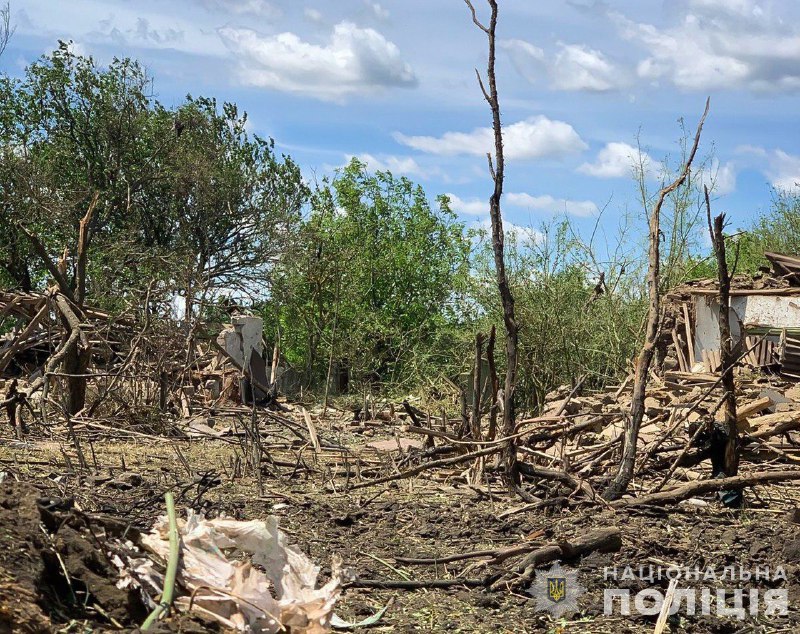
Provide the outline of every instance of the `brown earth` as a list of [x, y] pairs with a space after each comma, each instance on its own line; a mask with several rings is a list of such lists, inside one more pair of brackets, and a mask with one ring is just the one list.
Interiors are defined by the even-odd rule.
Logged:
[[[137, 528], [145, 530], [162, 511], [163, 490], [175, 490], [179, 506], [250, 519], [278, 515], [283, 529], [324, 571], [335, 553], [362, 579], [386, 580], [483, 579], [512, 565], [485, 566], [480, 558], [435, 565], [400, 564], [394, 557], [435, 557], [525, 543], [546, 544], [580, 535], [598, 527], [619, 527], [623, 546], [617, 553], [595, 553], [563, 564], [578, 571], [580, 583], [587, 588], [576, 615], [557, 620], [539, 610], [525, 587], [425, 589], [413, 590], [347, 588], [336, 611], [345, 620], [360, 620], [391, 602], [389, 610], [372, 630], [384, 632], [653, 632], [656, 616], [604, 616], [603, 609], [604, 567], [652, 565], [711, 566], [785, 566], [790, 598], [790, 613], [783, 617], [750, 617], [745, 621], [716, 616], [682, 616], [671, 621], [667, 632], [751, 633], [800, 631], [800, 525], [790, 513], [797, 505], [798, 489], [792, 483], [748, 490], [745, 509], [727, 510], [709, 496], [707, 505], [613, 511], [598, 506], [524, 512], [501, 519], [497, 516], [522, 504], [492, 489], [465, 486], [457, 471], [426, 476], [344, 493], [344, 478], [330, 478], [332, 464], [323, 457], [303, 459], [307, 468], [266, 466], [261, 496], [255, 477], [237, 474], [238, 445], [215, 440], [180, 443], [180, 460], [168, 442], [93, 442], [92, 450], [97, 466], [92, 476], [78, 476], [67, 464], [68, 451], [56, 443], [10, 444], [0, 449], [6, 475], [0, 486], [0, 631], [29, 632], [134, 630], [147, 613], [137, 595], [116, 588], [117, 572], [107, 559], [102, 540], [124, 533], [133, 539]], [[213, 626], [194, 618], [173, 618], [163, 625], [173, 631], [207, 631]], [[642, 581], [616, 582], [637, 591], [652, 585]], [[667, 579], [654, 584], [665, 591]], [[758, 582], [762, 591], [773, 583]]]

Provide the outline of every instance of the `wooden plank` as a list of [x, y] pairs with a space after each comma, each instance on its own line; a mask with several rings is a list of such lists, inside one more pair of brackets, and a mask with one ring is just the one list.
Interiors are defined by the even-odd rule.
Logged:
[[740, 422], [752, 415], [762, 412], [775, 404], [769, 397], [764, 397], [758, 399], [739, 408], [737, 408], [737, 420]]
[[687, 366], [687, 361], [684, 354], [681, 343], [678, 336], [676, 328], [673, 328], [671, 333], [676, 352], [679, 367], [682, 372], [686, 372], [689, 368]]
[[688, 305], [684, 301], [682, 305], [685, 323], [684, 321], [687, 338], [687, 344], [689, 359], [689, 366], [692, 367], [695, 365], [696, 361], [694, 353], [694, 339], [689, 314]]
[[312, 444], [316, 453], [321, 453], [321, 446], [318, 437], [317, 432], [310, 415], [305, 408], [301, 408], [302, 414], [307, 427]]

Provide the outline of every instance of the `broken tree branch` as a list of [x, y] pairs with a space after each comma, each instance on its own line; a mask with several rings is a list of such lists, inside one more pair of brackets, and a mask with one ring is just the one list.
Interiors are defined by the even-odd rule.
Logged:
[[645, 412], [645, 402], [647, 382], [660, 328], [660, 220], [661, 210], [667, 196], [684, 184], [689, 176], [692, 164], [698, 149], [702, 129], [710, 107], [710, 98], [708, 98], [694, 138], [693, 145], [680, 173], [674, 181], [661, 189], [650, 216], [649, 227], [649, 251], [648, 288], [649, 302], [644, 343], [636, 363], [634, 385], [629, 417], [626, 422], [622, 456], [617, 473], [603, 495], [606, 500], [618, 499], [626, 490], [633, 476], [639, 432]]

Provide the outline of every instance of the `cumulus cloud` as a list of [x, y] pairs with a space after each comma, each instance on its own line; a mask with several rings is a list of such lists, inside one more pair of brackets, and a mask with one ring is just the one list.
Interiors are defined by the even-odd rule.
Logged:
[[549, 195], [534, 196], [527, 193], [508, 193], [505, 200], [511, 205], [539, 211], [546, 211], [552, 213], [564, 213], [570, 215], [581, 217], [587, 217], [595, 215], [600, 211], [594, 202], [588, 200], [580, 201], [569, 200], [561, 198], [555, 198]]
[[544, 62], [546, 58], [544, 50], [526, 41], [518, 39], [509, 39], [499, 41], [500, 48], [506, 51], [514, 67], [524, 78], [533, 83], [540, 80], [546, 69]]
[[245, 84], [305, 95], [324, 100], [341, 102], [351, 95], [373, 93], [389, 87], [411, 87], [416, 85], [417, 79], [410, 65], [403, 60], [398, 47], [374, 29], [362, 28], [344, 20], [335, 26], [328, 42], [321, 45], [308, 42], [291, 32], [274, 35], [262, 35], [250, 29], [226, 27], [217, 30], [225, 45], [240, 59], [239, 80]]
[[765, 3], [752, 0], [689, 0], [677, 23], [663, 28], [633, 21], [618, 13], [611, 13], [623, 37], [647, 48], [647, 56], [638, 63], [637, 70], [639, 77], [655, 82], [666, 80], [683, 89], [703, 91], [726, 88], [744, 88], [761, 91], [790, 90], [800, 88], [800, 30], [793, 21], [780, 19], [771, 11], [764, 10]]
[[713, 193], [720, 196], [732, 193], [736, 188], [736, 180], [737, 176], [735, 166], [733, 162], [728, 162], [723, 165], [716, 157], [700, 174], [701, 184], [707, 187]]
[[[571, 125], [561, 121], [555, 121], [541, 115], [503, 127], [505, 157], [510, 160], [516, 160], [547, 158], [558, 158], [583, 151], [588, 147]], [[483, 127], [467, 132], [446, 132], [441, 137], [425, 136], [409, 136], [395, 132], [395, 138], [399, 143], [427, 153], [442, 155], [466, 155], [483, 156], [494, 149], [494, 136], [491, 128]]]
[[515, 69], [530, 82], [534, 83], [545, 77], [553, 89], [567, 91], [580, 91], [603, 92], [616, 89], [625, 84], [625, 73], [608, 59], [603, 53], [582, 44], [567, 44], [559, 42], [555, 54], [547, 55], [544, 50], [528, 42], [516, 39], [502, 41], [500, 45], [509, 55]]
[[612, 90], [620, 86], [622, 73], [600, 52], [582, 45], [570, 45], [560, 44], [560, 50], [556, 53], [552, 69], [552, 83], [553, 87], [560, 90], [575, 91], [585, 90], [599, 92]]
[[777, 188], [785, 190], [800, 190], [800, 156], [792, 155], [778, 149], [773, 152], [770, 158], [770, 167], [767, 173], [770, 178], [773, 185]]
[[[412, 175], [422, 177], [426, 174], [415, 159], [411, 157], [407, 157], [391, 155], [381, 155], [377, 156], [369, 153], [364, 153], [354, 156], [359, 160], [367, 165], [370, 170], [375, 171], [390, 172], [401, 175]], [[346, 157], [348, 162], [353, 158], [353, 154]]]
[[465, 215], [480, 216], [489, 215], [489, 204], [488, 199], [479, 199], [475, 198], [467, 200], [463, 199], [452, 193], [448, 193], [447, 195], [450, 200], [452, 210]]
[[612, 142], [607, 144], [601, 149], [593, 162], [587, 162], [578, 167], [579, 172], [599, 178], [630, 178], [635, 174], [640, 164], [648, 175], [652, 172], [654, 161], [646, 152], [642, 152], [641, 159], [639, 155], [640, 150], [632, 145], [622, 142]]

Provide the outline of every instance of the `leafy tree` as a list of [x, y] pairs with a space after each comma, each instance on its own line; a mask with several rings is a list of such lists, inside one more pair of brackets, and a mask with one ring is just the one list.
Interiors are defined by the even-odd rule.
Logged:
[[7, 283], [30, 290], [48, 277], [22, 228], [40, 241], [48, 259], [55, 261], [67, 247], [66, 259], [71, 286], [78, 287], [78, 230], [80, 221], [95, 196], [97, 204], [88, 227], [88, 287], [93, 301], [116, 309], [139, 299], [153, 281], [167, 311], [176, 292], [183, 294], [188, 316], [195, 315], [197, 306], [220, 295], [265, 295], [266, 275], [286, 246], [308, 192], [297, 166], [289, 157], [276, 157], [271, 141], [249, 136], [245, 129], [246, 117], [228, 102], [218, 108], [215, 99], [189, 98], [175, 110], [168, 110], [151, 97], [151, 79], [137, 62], [118, 58], [103, 68], [92, 58], [75, 55], [68, 43], [61, 43], [55, 52], [31, 65], [22, 79], [0, 78], [0, 220], [7, 229], [0, 237], [0, 267]]
[[462, 224], [457, 222], [446, 197], [440, 197], [433, 207], [421, 187], [404, 178], [396, 178], [389, 172], [368, 173], [365, 164], [353, 159], [331, 183], [324, 183], [313, 195], [310, 213], [300, 233], [300, 250], [283, 268], [282, 282], [267, 310], [279, 315], [284, 352], [289, 360], [305, 370], [307, 383], [323, 380], [331, 358], [349, 365], [355, 378], [411, 385], [433, 370], [431, 366], [452, 360], [452, 350], [448, 349], [457, 320], [456, 297], [467, 271], [470, 245]]
[[148, 96], [150, 81], [141, 66], [130, 60], [115, 60], [104, 70], [91, 59], [75, 55], [63, 41], [54, 53], [29, 66], [23, 79], [0, 78], [0, 134], [2, 138], [0, 212], [6, 230], [0, 240], [0, 266], [13, 283], [27, 289], [43, 277], [41, 260], [33, 256], [28, 240], [19, 232], [20, 223], [41, 240], [52, 260], [67, 247], [73, 287], [76, 283], [78, 225], [94, 197], [98, 195], [98, 204], [89, 226], [87, 247], [91, 250], [96, 240], [108, 245], [118, 235], [128, 235], [129, 228], [150, 215], [143, 205], [150, 187], [160, 179], [157, 157], [167, 144], [161, 129], [167, 113]]
[[[507, 262], [520, 327], [519, 376], [518, 396], [521, 406], [534, 409], [541, 405], [547, 392], [560, 385], [573, 383], [587, 374], [586, 387], [599, 387], [619, 377], [634, 354], [644, 306], [636, 267], [617, 255], [608, 262], [596, 263], [593, 249], [578, 238], [565, 220], [544, 225], [537, 230], [511, 230], [506, 237]], [[484, 241], [475, 260], [472, 294], [480, 306], [480, 328], [484, 331], [501, 319], [501, 310], [492, 287], [493, 272], [489, 247]], [[598, 268], [602, 265], [603, 278], [599, 279]]]
[[187, 314], [191, 316], [196, 302], [224, 294], [238, 299], [263, 296], [272, 269], [288, 248], [309, 193], [298, 167], [289, 157], [275, 155], [273, 141], [251, 136], [246, 132], [246, 115], [240, 115], [234, 104], [224, 103], [220, 112], [214, 99], [190, 99], [175, 112], [176, 146], [163, 167], [169, 190], [163, 213], [169, 220], [173, 237], [171, 242], [180, 270], [179, 276]]

